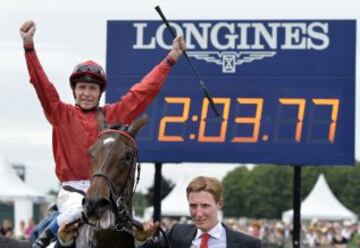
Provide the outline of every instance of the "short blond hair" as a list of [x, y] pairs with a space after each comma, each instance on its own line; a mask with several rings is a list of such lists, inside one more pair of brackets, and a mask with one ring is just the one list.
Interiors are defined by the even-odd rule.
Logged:
[[194, 178], [188, 185], [186, 189], [187, 197], [188, 199], [190, 193], [195, 192], [205, 191], [210, 193], [214, 198], [215, 202], [219, 202], [223, 200], [222, 199], [223, 188], [222, 184], [217, 178], [213, 177], [199, 176], [195, 178]]

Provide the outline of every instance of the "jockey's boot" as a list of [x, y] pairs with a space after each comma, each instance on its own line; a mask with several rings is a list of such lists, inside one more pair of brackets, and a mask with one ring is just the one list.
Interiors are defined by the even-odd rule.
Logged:
[[32, 248], [43, 248], [47, 247], [50, 243], [52, 239], [54, 236], [50, 229], [50, 227], [47, 227], [38, 237], [35, 241], [32, 246]]

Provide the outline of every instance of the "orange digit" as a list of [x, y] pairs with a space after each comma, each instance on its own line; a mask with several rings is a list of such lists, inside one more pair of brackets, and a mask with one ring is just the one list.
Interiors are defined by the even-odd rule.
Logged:
[[204, 98], [203, 101], [202, 107], [201, 118], [199, 128], [198, 141], [201, 142], [224, 142], [226, 137], [227, 125], [229, 115], [231, 98], [213, 98], [214, 102], [215, 103], [224, 105], [224, 108], [222, 116], [223, 122], [222, 120], [220, 131], [220, 135], [218, 136], [205, 136], [206, 122], [207, 115], [208, 111], [209, 103], [208, 99]]
[[298, 119], [295, 132], [295, 140], [298, 142], [300, 142], [302, 133], [303, 121], [305, 109], [305, 106], [306, 100], [301, 98], [297, 99], [291, 98], [279, 98], [280, 103], [287, 105], [299, 105], [299, 108], [297, 118]]
[[339, 99], [312, 99], [313, 103], [317, 105], [330, 105], [332, 106], [331, 121], [330, 125], [328, 138], [331, 143], [334, 143], [334, 141], [336, 130], [337, 121], [338, 117], [339, 105], [340, 102]]
[[166, 116], [161, 119], [160, 124], [158, 138], [159, 141], [177, 142], [181, 142], [185, 139], [181, 136], [168, 136], [165, 134], [166, 124], [169, 123], [180, 123], [185, 122], [188, 118], [190, 107], [190, 103], [191, 99], [186, 97], [165, 97], [165, 101], [168, 103], [175, 104], [182, 104], [184, 105], [183, 112], [182, 116]]
[[259, 132], [260, 128], [260, 123], [262, 114], [263, 104], [263, 99], [261, 98], [237, 98], [237, 101], [241, 104], [255, 104], [256, 106], [256, 110], [255, 117], [236, 117], [235, 119], [235, 123], [250, 123], [254, 124], [253, 133], [254, 134], [250, 137], [236, 137], [231, 140], [231, 142], [236, 142], [240, 143], [245, 142], [254, 143], [258, 141]]

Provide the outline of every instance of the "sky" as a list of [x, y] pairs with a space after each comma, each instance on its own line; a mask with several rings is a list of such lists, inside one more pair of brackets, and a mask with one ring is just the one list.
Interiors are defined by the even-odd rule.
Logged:
[[[0, 79], [1, 91], [0, 104], [1, 108], [0, 123], [0, 157], [4, 158], [11, 163], [22, 163], [26, 165], [27, 171], [27, 183], [35, 189], [43, 193], [52, 188], [58, 188], [58, 183], [54, 171], [54, 165], [51, 148], [51, 128], [45, 119], [33, 88], [29, 83], [19, 30], [22, 23], [27, 20], [35, 20], [37, 27], [35, 38], [35, 46], [41, 62], [48, 76], [57, 89], [62, 101], [73, 103], [73, 97], [68, 82], [68, 78], [74, 66], [81, 61], [92, 59], [105, 66], [106, 58], [106, 20], [135, 20], [144, 19], [159, 20], [159, 16], [153, 8], [159, 4], [169, 19], [237, 19], [241, 20], [256, 19], [355, 19], [360, 20], [359, 4], [357, 0], [350, 0], [344, 1], [336, 0], [303, 0], [299, 1], [277, 0], [184, 0], [178, 1], [168, 0], [164, 1], [146, 0], [117, 1], [109, 0], [96, 1], [90, 0], [64, 0], [60, 1], [38, 0], [0, 0]], [[192, 175], [204, 174], [221, 177], [238, 165], [230, 164], [203, 165], [193, 164], [180, 165], [164, 165], [163, 174], [175, 182], [179, 179], [179, 171], [192, 171]], [[139, 188], [144, 191], [152, 182], [154, 171], [151, 164], [144, 165]], [[356, 131], [355, 158], [360, 161], [360, 133]], [[360, 130], [360, 108], [358, 100], [356, 106], [356, 130]], [[360, 63], [356, 64], [356, 94], [358, 99], [360, 85], [358, 77]], [[359, 34], [359, 23], [356, 28]], [[183, 170], [177, 170], [182, 165]]]

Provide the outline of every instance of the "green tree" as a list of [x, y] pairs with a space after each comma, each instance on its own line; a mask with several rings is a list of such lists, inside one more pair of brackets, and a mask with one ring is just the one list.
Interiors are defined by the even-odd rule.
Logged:
[[289, 208], [292, 201], [291, 195], [292, 195], [291, 187], [292, 183], [291, 170], [289, 167], [269, 166], [256, 166], [250, 171], [244, 167], [240, 167], [229, 173], [226, 176], [223, 181], [224, 187], [224, 215], [228, 217], [230, 216], [237, 217], [243, 216], [252, 217], [270, 218], [279, 217], [282, 209]]
[[284, 166], [257, 166], [250, 172], [251, 184], [248, 184], [249, 193], [247, 203], [248, 215], [249, 217], [264, 218], [280, 218], [282, 210], [288, 208], [291, 203], [292, 187], [292, 173], [291, 168]]
[[239, 216], [247, 214], [245, 207], [245, 201], [242, 200], [247, 198], [247, 189], [245, 186], [249, 171], [246, 167], [238, 167], [233, 171], [227, 174], [223, 181], [224, 193], [223, 192], [224, 202], [224, 208], [223, 208], [225, 216]]
[[[280, 218], [282, 212], [293, 207], [293, 178], [294, 168], [289, 166], [259, 165], [250, 170], [245, 167], [240, 167], [227, 174], [223, 180], [224, 190], [224, 215], [228, 217], [232, 216], [237, 217], [243, 216], [261, 218]], [[358, 161], [355, 166], [351, 167], [338, 166], [326, 167], [304, 166], [302, 170], [302, 200], [308, 195], [314, 186], [319, 175], [324, 174], [331, 189], [336, 197], [347, 207], [356, 213], [360, 213], [360, 165]]]

